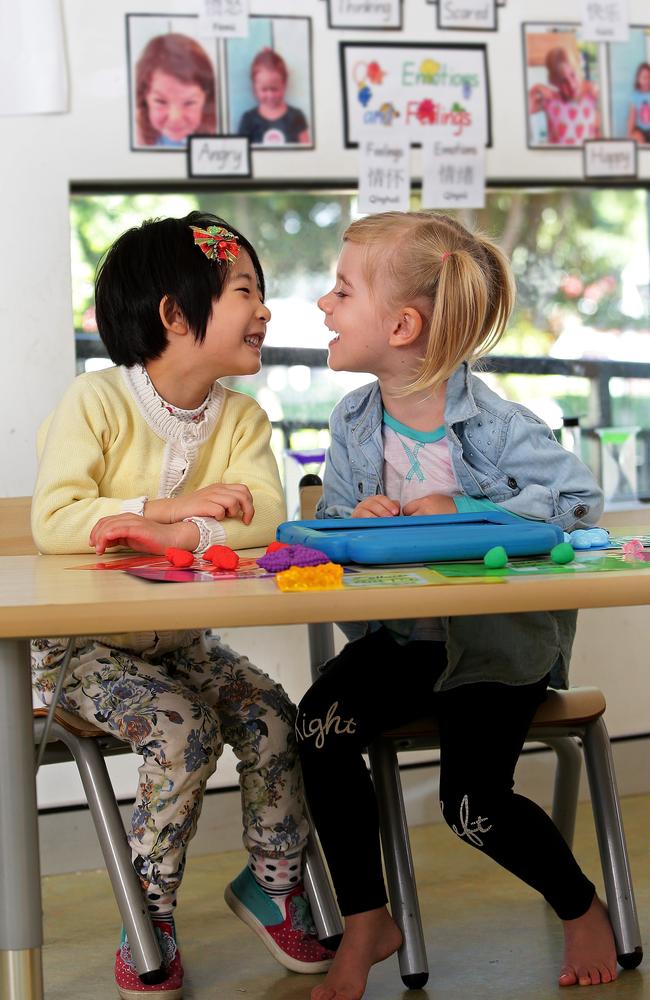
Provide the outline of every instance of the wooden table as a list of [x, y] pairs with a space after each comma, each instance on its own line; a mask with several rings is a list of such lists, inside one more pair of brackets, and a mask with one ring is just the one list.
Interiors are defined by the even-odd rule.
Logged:
[[[98, 562], [96, 556], [0, 556], [0, 919], [0, 994], [4, 1000], [43, 1000], [41, 961], [42, 926], [29, 662], [29, 638], [164, 629], [261, 626], [353, 620], [642, 605], [650, 604], [650, 573], [628, 570], [620, 572], [509, 578], [503, 583], [437, 585], [425, 587], [356, 589], [285, 594], [279, 591], [272, 579], [233, 580], [210, 583], [155, 584], [118, 572], [86, 572], [69, 568]], [[635, 532], [649, 531], [636, 526]]]

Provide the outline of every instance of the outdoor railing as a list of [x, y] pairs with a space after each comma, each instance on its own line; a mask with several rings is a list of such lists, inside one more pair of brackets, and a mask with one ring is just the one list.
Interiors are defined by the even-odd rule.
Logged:
[[[598, 439], [595, 428], [609, 426], [614, 423], [611, 393], [609, 383], [612, 378], [650, 380], [650, 363], [587, 359], [568, 359], [549, 357], [534, 357], [491, 355], [480, 360], [481, 371], [504, 374], [559, 375], [589, 379], [590, 387], [586, 418], [581, 424], [583, 438], [585, 442], [585, 455], [594, 472], [598, 475]], [[262, 353], [263, 366], [290, 366], [301, 365], [310, 368], [324, 368], [327, 364], [327, 349], [285, 347], [265, 347]], [[650, 499], [650, 427], [641, 427], [638, 436], [639, 444], [638, 487], [640, 499]], [[81, 371], [86, 359], [107, 356], [104, 346], [97, 335], [78, 332], [76, 336], [77, 360]], [[283, 434], [285, 445], [289, 448], [293, 432], [305, 429], [325, 429], [329, 426], [325, 420], [273, 420], [273, 426]]]

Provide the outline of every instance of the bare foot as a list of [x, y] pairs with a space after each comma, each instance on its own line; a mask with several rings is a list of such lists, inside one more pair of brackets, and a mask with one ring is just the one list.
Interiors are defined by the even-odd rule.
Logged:
[[345, 931], [330, 968], [323, 983], [312, 990], [311, 1000], [359, 1000], [363, 997], [370, 968], [375, 964], [385, 959], [398, 950], [402, 942], [402, 935], [385, 906], [377, 909], [345, 917]]
[[583, 916], [572, 920], [563, 921], [565, 940], [565, 951], [564, 960], [559, 979], [559, 986], [585, 986], [609, 983], [617, 978], [617, 968], [616, 949], [612, 930], [606, 908], [596, 895], [591, 906]]

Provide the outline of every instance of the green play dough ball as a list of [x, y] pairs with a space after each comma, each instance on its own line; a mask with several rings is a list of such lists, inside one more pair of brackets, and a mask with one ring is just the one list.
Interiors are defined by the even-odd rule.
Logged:
[[503, 546], [496, 546], [489, 549], [485, 554], [483, 560], [486, 567], [494, 569], [502, 568], [506, 565], [508, 558], [506, 550]]
[[566, 564], [574, 560], [575, 554], [573, 547], [567, 542], [562, 542], [553, 547], [550, 552], [550, 557], [552, 561], [558, 564]]

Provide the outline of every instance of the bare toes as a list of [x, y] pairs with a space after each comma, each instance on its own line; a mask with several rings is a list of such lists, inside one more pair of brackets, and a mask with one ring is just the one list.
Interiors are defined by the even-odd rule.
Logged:
[[578, 980], [574, 968], [567, 966], [563, 966], [559, 978], [559, 985], [565, 987], [572, 986], [576, 984]]

